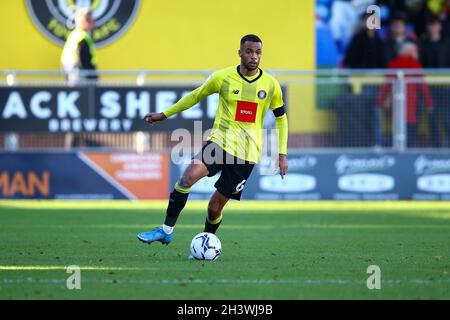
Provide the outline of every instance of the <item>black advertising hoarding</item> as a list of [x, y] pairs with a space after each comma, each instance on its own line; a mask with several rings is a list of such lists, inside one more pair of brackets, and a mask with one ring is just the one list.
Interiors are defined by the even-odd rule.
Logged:
[[[141, 119], [149, 112], [162, 112], [178, 101], [183, 96], [193, 90], [195, 87], [114, 87], [92, 86], [81, 86], [77, 87], [0, 87], [0, 131], [5, 132], [128, 132], [149, 130], [149, 125]], [[158, 124], [158, 131], [172, 131], [177, 128], [194, 129], [194, 120], [202, 120], [203, 131], [212, 127], [218, 104], [218, 95], [216, 94], [208, 97], [195, 106]]]

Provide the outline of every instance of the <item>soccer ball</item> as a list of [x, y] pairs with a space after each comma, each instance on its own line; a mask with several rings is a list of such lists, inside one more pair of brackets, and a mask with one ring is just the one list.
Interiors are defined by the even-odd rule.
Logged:
[[193, 257], [198, 260], [214, 260], [218, 259], [221, 253], [221, 243], [219, 239], [215, 234], [204, 232], [195, 235], [191, 242], [190, 250]]

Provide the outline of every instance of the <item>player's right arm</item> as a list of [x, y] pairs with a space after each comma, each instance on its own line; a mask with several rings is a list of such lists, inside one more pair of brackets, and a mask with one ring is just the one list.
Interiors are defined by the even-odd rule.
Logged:
[[155, 122], [162, 121], [175, 114], [179, 113], [192, 107], [209, 95], [219, 92], [218, 78], [217, 73], [212, 73], [214, 74], [210, 75], [203, 85], [197, 88], [179, 100], [178, 102], [168, 109], [160, 113], [151, 113], [147, 114], [144, 118], [145, 121], [151, 124]]

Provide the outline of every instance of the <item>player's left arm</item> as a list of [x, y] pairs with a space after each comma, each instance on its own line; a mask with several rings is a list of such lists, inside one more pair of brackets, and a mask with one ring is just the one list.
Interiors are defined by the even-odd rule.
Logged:
[[283, 100], [281, 88], [278, 82], [275, 82], [274, 92], [270, 106], [270, 108], [273, 112], [275, 117], [275, 124], [277, 131], [279, 151], [279, 157], [278, 166], [279, 164], [281, 178], [284, 178], [284, 175], [286, 175], [288, 169], [288, 165], [286, 157], [287, 155], [288, 129], [288, 122], [285, 107]]

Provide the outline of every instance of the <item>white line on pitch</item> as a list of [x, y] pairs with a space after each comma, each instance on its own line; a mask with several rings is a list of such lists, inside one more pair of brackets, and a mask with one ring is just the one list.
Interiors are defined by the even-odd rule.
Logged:
[[[365, 284], [366, 280], [330, 279], [326, 280], [314, 279], [281, 279], [277, 280], [263, 279], [217, 279], [213, 280], [191, 279], [175, 279], [171, 280], [165, 279], [160, 280], [152, 279], [132, 280], [134, 279], [107, 279], [95, 280], [89, 279], [82, 282], [108, 284], [119, 284], [154, 285], [163, 285], [200, 284], [217, 284], [250, 285], [322, 285], [327, 284], [331, 285], [336, 284], [356, 285]], [[1, 279], [0, 284], [30, 284], [34, 283], [43, 284], [61, 284], [66, 283], [66, 279], [38, 279], [29, 277], [22, 279]], [[409, 280], [383, 280], [383, 284], [393, 285], [406, 284], [426, 285], [445, 284], [450, 283], [450, 279], [429, 280], [421, 279], [411, 279]]]
[[[11, 266], [4, 265], [0, 267], [0, 271], [23, 271], [46, 270], [66, 270], [68, 266], [41, 266], [37, 265], [27, 266], [15, 266], [11, 265]], [[97, 270], [114, 271], [118, 271], [122, 270], [124, 271], [135, 270], [139, 271], [140, 270], [160, 270], [157, 268], [138, 268], [130, 267], [132, 268], [124, 267], [119, 267], [97, 266], [80, 266], [80, 270]]]

